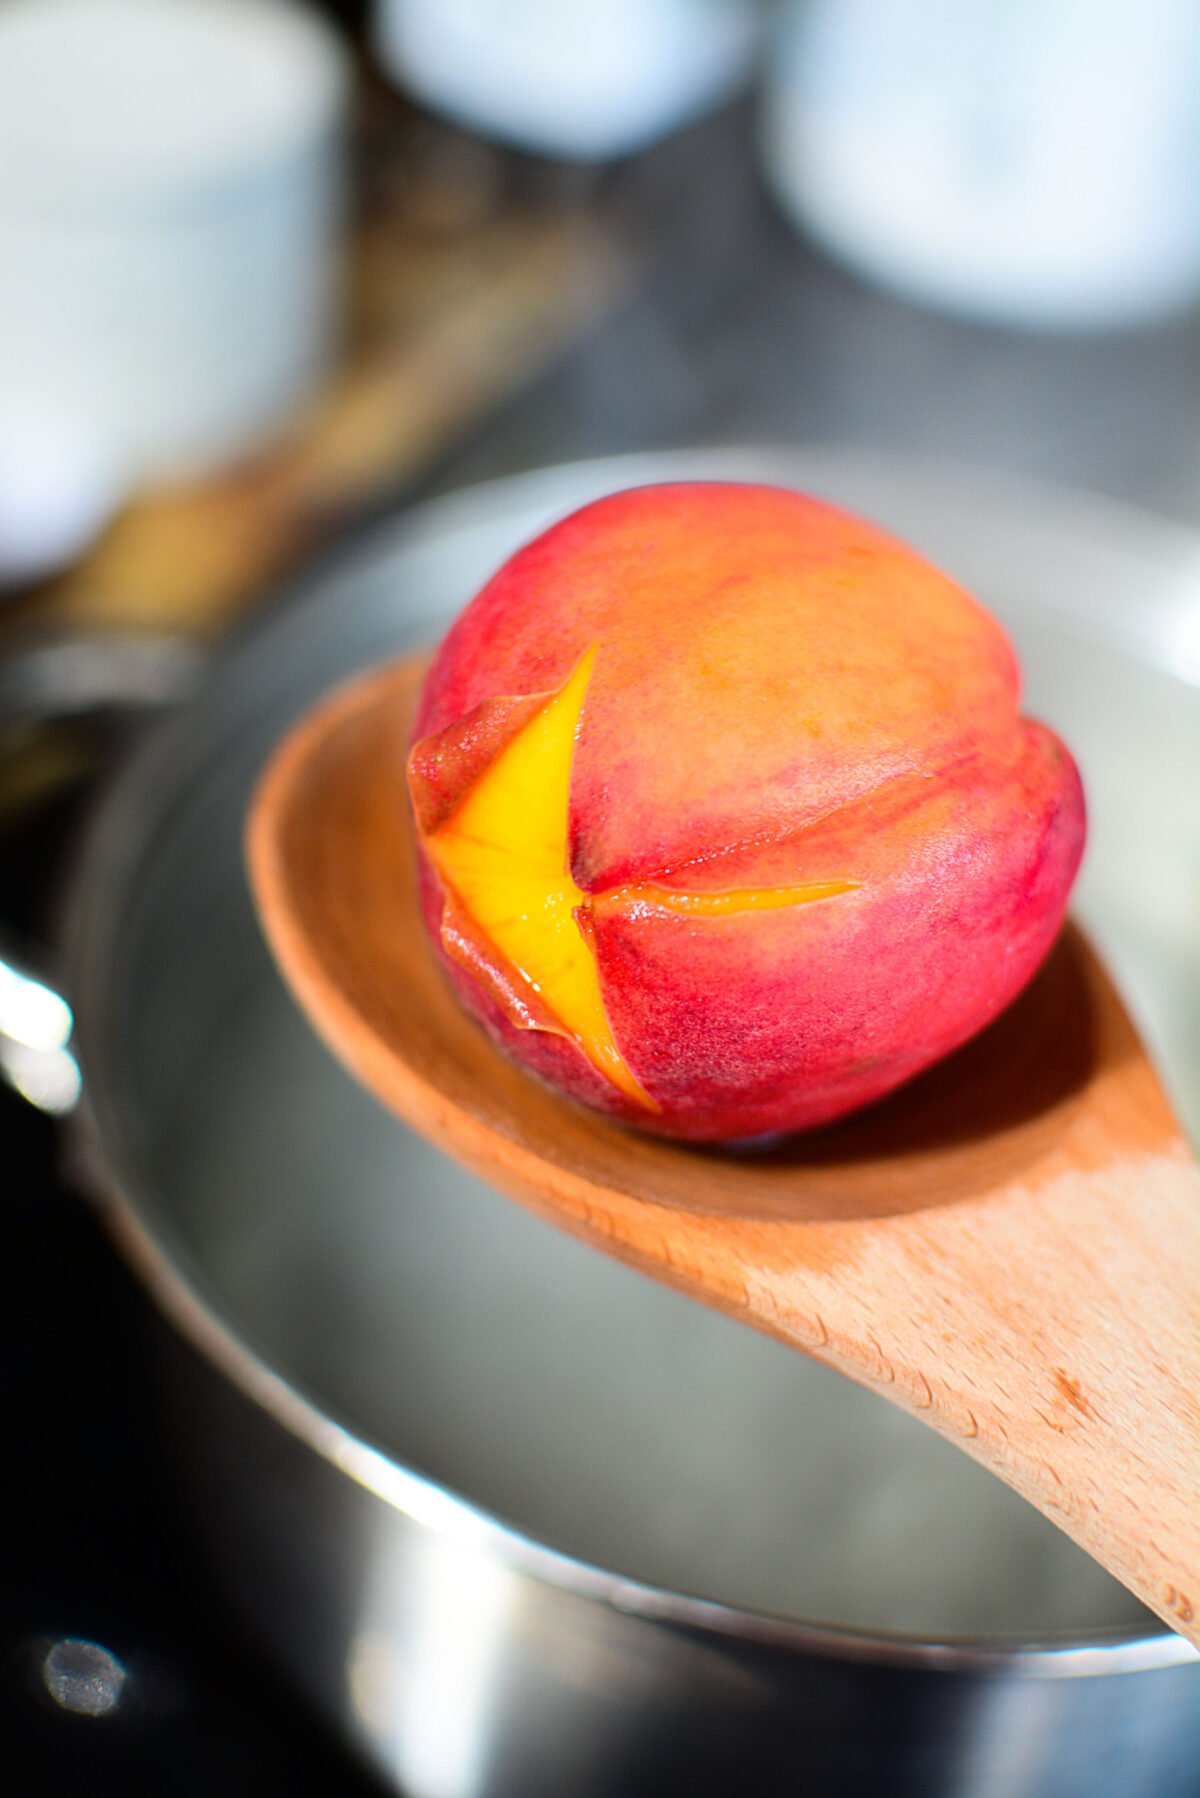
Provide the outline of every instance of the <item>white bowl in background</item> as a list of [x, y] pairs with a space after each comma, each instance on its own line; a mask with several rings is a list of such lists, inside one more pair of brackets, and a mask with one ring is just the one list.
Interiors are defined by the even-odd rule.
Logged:
[[[334, 32], [302, 6], [271, 0], [10, 0], [0, 12], [0, 440], [11, 463], [26, 439], [61, 445], [61, 480], [68, 486], [85, 468], [92, 491], [207, 469], [259, 443], [308, 398], [329, 367], [337, 336], [337, 250], [342, 213], [348, 63]], [[78, 512], [67, 495], [59, 500], [64, 516]]]
[[374, 31], [380, 60], [407, 92], [460, 125], [531, 152], [587, 163], [630, 154], [723, 101], [747, 80], [758, 43], [758, 11], [754, 0], [461, 0], [378, 0]]

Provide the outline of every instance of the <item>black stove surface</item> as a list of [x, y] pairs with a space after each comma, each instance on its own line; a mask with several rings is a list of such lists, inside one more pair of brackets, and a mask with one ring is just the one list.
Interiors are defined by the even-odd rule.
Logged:
[[0, 1096], [5, 1246], [0, 1259], [0, 1359], [5, 1367], [9, 1445], [0, 1537], [6, 1765], [22, 1767], [16, 1789], [26, 1798], [168, 1792], [175, 1798], [326, 1794], [370, 1797], [379, 1789], [281, 1680], [208, 1581], [175, 1473], [161, 1438], [159, 1403], [146, 1351], [147, 1302], [117, 1259], [95, 1218], [57, 1177], [54, 1128], [5, 1091]]

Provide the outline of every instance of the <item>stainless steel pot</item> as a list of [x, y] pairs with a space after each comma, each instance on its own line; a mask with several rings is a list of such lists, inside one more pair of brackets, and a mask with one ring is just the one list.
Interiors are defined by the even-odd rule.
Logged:
[[627, 483], [678, 476], [765, 478], [803, 486], [871, 513], [952, 570], [1006, 620], [1025, 659], [1029, 708], [1053, 721], [1080, 754], [1094, 829], [1077, 909], [1116, 969], [1194, 1129], [1198, 1119], [1200, 966], [1200, 542], [1184, 530], [1092, 503], [846, 455], [716, 451], [606, 462], [518, 478], [437, 502], [400, 521], [253, 629], [119, 779], [96, 824], [80, 873], [64, 965], [85, 1095], [71, 1138], [113, 1231], [169, 1319], [173, 1417], [203, 1526], [232, 1590], [312, 1699], [412, 1798], [785, 1791], [923, 1798], [1195, 1798], [1200, 1789], [1200, 1660], [1018, 1498], [929, 1432], [839, 1377], [588, 1252], [480, 1187], [383, 1114], [333, 1064], [291, 1007], [264, 952], [241, 875], [240, 824], [254, 775], [287, 721], [338, 678], [439, 635], [451, 613], [516, 543], [569, 506]]

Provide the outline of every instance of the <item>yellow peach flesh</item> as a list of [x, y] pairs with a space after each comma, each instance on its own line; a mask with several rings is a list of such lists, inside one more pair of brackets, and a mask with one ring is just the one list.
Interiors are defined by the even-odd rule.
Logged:
[[471, 790], [454, 815], [425, 842], [434, 864], [479, 929], [544, 1002], [597, 1069], [628, 1095], [646, 1106], [653, 1104], [631, 1073], [614, 1040], [603, 1005], [595, 962], [574, 914], [587, 898], [571, 877], [566, 854], [569, 784], [574, 745], [595, 651], [593, 647], [581, 659], [566, 685], [516, 734]]
[[594, 956], [578, 917], [597, 903], [605, 907], [643, 905], [689, 917], [713, 917], [811, 902], [853, 890], [858, 883], [846, 880], [703, 893], [644, 883], [624, 885], [592, 898], [575, 883], [568, 864], [567, 841], [571, 768], [587, 687], [596, 654], [595, 644], [582, 657], [566, 683], [504, 747], [450, 818], [424, 841], [436, 868], [480, 931], [546, 1005], [596, 1069], [626, 1095], [652, 1111], [658, 1107], [633, 1074], [616, 1043], [605, 1010]]

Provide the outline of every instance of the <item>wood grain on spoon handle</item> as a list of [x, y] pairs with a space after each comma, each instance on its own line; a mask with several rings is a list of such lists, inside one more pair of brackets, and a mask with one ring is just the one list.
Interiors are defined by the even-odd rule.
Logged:
[[1120, 1000], [1080, 934], [1071, 928], [1028, 993], [983, 1036], [891, 1100], [843, 1126], [753, 1157], [704, 1152], [629, 1133], [548, 1093], [493, 1050], [450, 995], [424, 939], [401, 769], [420, 665], [412, 662], [367, 677], [328, 701], [285, 742], [260, 788], [248, 829], [251, 875], [268, 933], [289, 981], [333, 1050], [388, 1106], [489, 1182], [598, 1247], [838, 1368], [925, 1419], [1035, 1503], [1178, 1631], [1200, 1644], [1200, 1186], [1195, 1165]]
[[[1103, 1173], [1065, 1175], [1039, 1191], [1011, 1189], [934, 1213], [849, 1226], [828, 1248], [831, 1264], [818, 1271], [781, 1241], [774, 1261], [744, 1264], [750, 1309], [779, 1334], [832, 1362], [926, 1418], [1049, 1514], [1169, 1622], [1195, 1635], [1200, 1564], [1200, 1427], [1193, 1286], [1181, 1277], [1181, 1255], [1200, 1266], [1195, 1169], [1179, 1154], [1116, 1161]], [[1163, 1236], [1158, 1245], [1124, 1227], [1131, 1208]]]
[[[1085, 1172], [1063, 1172], [1040, 1187], [1012, 1187], [932, 1212], [817, 1226], [661, 1212], [620, 1192], [556, 1181], [550, 1193], [539, 1168], [493, 1142], [469, 1159], [476, 1171], [547, 1217], [659, 1278], [836, 1367], [920, 1417], [1020, 1491], [1178, 1630], [1200, 1644], [1200, 1340], [1195, 1271], [1200, 1268], [1200, 1180], [1188, 1149], [1177, 1139]], [[444, 1146], [463, 1157], [463, 1141], [451, 1134]]]

